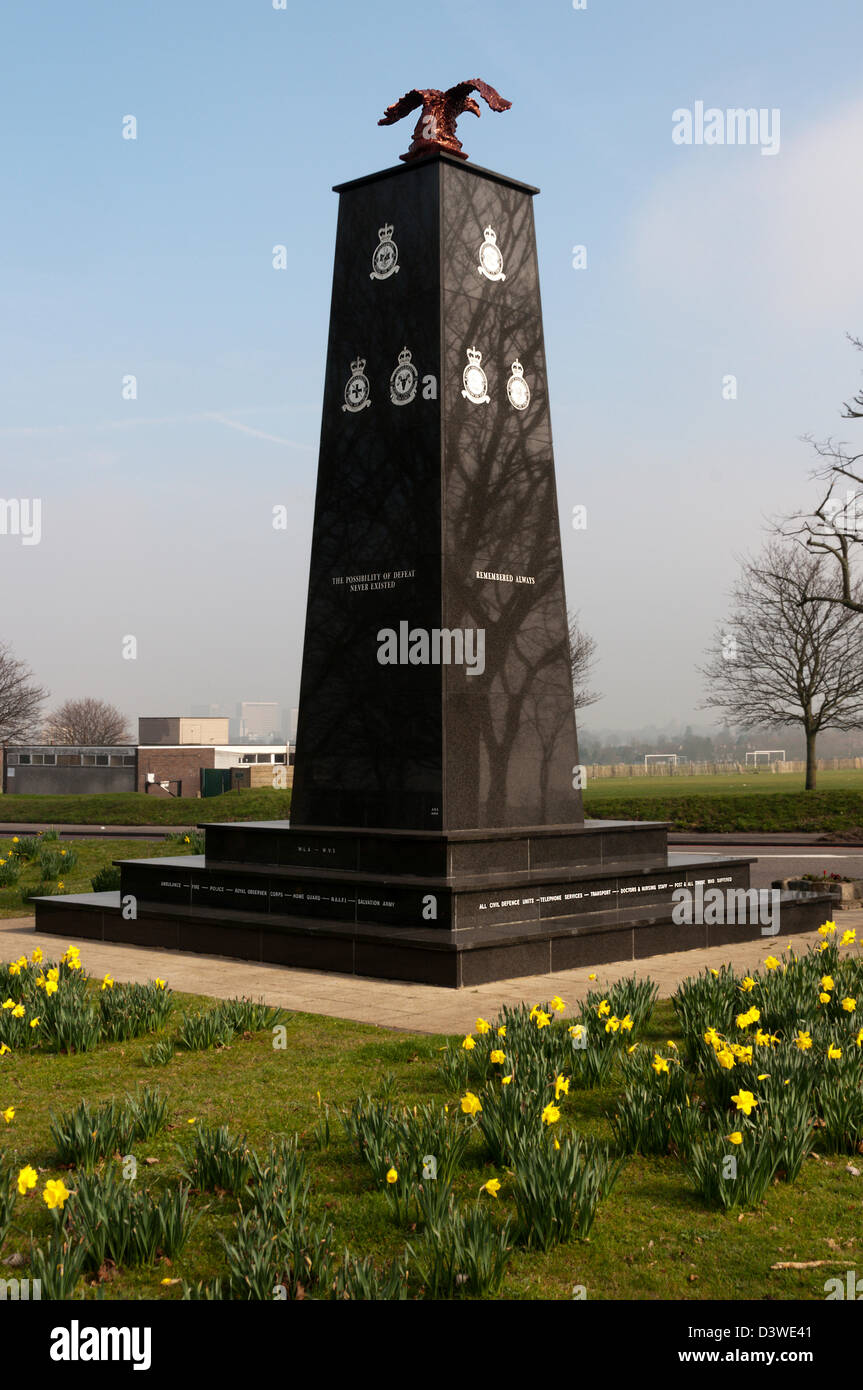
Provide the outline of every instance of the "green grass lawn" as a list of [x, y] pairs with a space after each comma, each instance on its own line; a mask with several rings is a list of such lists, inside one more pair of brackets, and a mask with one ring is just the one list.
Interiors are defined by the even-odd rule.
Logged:
[[805, 792], [802, 775], [768, 773], [720, 776], [674, 776], [655, 778], [590, 779], [584, 793], [585, 815], [595, 818], [668, 821], [673, 830], [705, 833], [799, 831], [844, 833], [858, 831], [863, 839], [863, 771], [820, 772], [818, 790]]
[[[765, 771], [750, 770], [742, 774], [712, 775], [668, 775], [598, 778], [589, 778], [586, 795], [597, 801], [617, 799], [621, 796], [650, 798], [694, 795], [750, 798], [754, 796], [798, 794], [804, 791], [805, 779], [803, 774], [776, 774]], [[821, 792], [850, 792], [863, 795], [863, 770], [831, 770], [818, 772], [817, 790]]]
[[[74, 866], [69, 869], [62, 869], [62, 880], [53, 879], [52, 892], [68, 894], [90, 892], [92, 876], [115, 860], [180, 854], [184, 852], [181, 846], [165, 840], [131, 839], [76, 839], [50, 843], [50, 849], [66, 859], [75, 856]], [[26, 895], [39, 889], [41, 878], [38, 861], [32, 860], [23, 865], [17, 884], [0, 888], [0, 919], [21, 916], [33, 916], [34, 906], [25, 901]], [[12, 838], [7, 835], [0, 838], [0, 859], [8, 860], [13, 844]], [[64, 887], [57, 887], [60, 880]]]
[[138, 792], [98, 794], [43, 795], [0, 795], [0, 823], [112, 825], [151, 825], [194, 826], [201, 822], [267, 819], [281, 819], [289, 817], [291, 793], [270, 788], [239, 790], [208, 798], [157, 797]]
[[[0, 1154], [16, 1169], [27, 1163], [39, 1171], [39, 1190], [19, 1199], [2, 1258], [48, 1238], [52, 1217], [38, 1197], [46, 1179], [62, 1177], [74, 1189], [74, 1173], [58, 1167], [49, 1131], [49, 1114], [133, 1091], [141, 1082], [156, 1086], [169, 1098], [168, 1126], [138, 1151], [139, 1181], [157, 1190], [178, 1182], [182, 1166], [179, 1150], [196, 1125], [227, 1123], [263, 1150], [272, 1136], [298, 1134], [311, 1174], [311, 1212], [332, 1222], [335, 1245], [384, 1263], [419, 1237], [397, 1226], [381, 1184], [351, 1149], [335, 1116], [363, 1091], [386, 1092], [409, 1107], [426, 1102], [458, 1105], [438, 1070], [444, 1039], [303, 1014], [286, 1015], [287, 1048], [275, 1051], [269, 1031], [244, 1037], [217, 1051], [180, 1053], [165, 1067], [145, 1068], [140, 1057], [150, 1038], [99, 1046], [85, 1055], [9, 1054], [0, 1059], [0, 1111], [14, 1106], [12, 1123], [0, 1125]], [[794, 1185], [775, 1183], [756, 1210], [723, 1214], [707, 1209], [690, 1186], [678, 1159], [630, 1157], [610, 1197], [601, 1204], [590, 1238], [540, 1253], [514, 1249], [500, 1298], [572, 1300], [574, 1285], [584, 1285], [588, 1299], [824, 1299], [824, 1279], [854, 1266], [859, 1246], [862, 1179], [848, 1173], [848, 1157], [808, 1159]], [[104, 1269], [101, 1284], [91, 1275], [78, 1288], [85, 1298], [179, 1300], [183, 1279], [194, 1283], [225, 1272], [218, 1233], [227, 1234], [238, 1211], [238, 1198], [215, 1192], [192, 1192], [191, 1204], [201, 1218], [180, 1258], [139, 1269]], [[574, 1091], [564, 1100], [561, 1126], [610, 1139], [607, 1112], [621, 1088], [616, 1081], [600, 1090]], [[492, 1208], [497, 1219], [513, 1213], [511, 1176], [486, 1162], [475, 1134], [455, 1187], [460, 1202], [472, 1204], [489, 1177], [501, 1178], [502, 1189]], [[652, 1046], [679, 1036], [669, 1003], [660, 1001], [640, 1038]], [[777, 1261], [835, 1260], [819, 1269], [771, 1271]], [[214, 1002], [176, 995], [169, 1032], [182, 1009]]]
[[[863, 771], [820, 772], [818, 791], [804, 792], [802, 775], [783, 775], [761, 772], [720, 776], [685, 776], [591, 779], [585, 792], [585, 812], [592, 818], [668, 821], [675, 830], [712, 833], [739, 831], [783, 831], [850, 832], [863, 828]], [[54, 796], [0, 796], [0, 823], [19, 823], [121, 825], [196, 825], [205, 821], [289, 819], [291, 792], [269, 789], [241, 790], [205, 799], [153, 798], [140, 793]]]

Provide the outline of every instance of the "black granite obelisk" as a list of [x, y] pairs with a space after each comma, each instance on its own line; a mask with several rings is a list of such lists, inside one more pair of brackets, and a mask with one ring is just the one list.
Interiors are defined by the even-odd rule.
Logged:
[[292, 826], [438, 831], [578, 826], [583, 822], [555, 483], [532, 200], [537, 190], [439, 152], [336, 188], [340, 198], [292, 806]]
[[[668, 852], [665, 824], [583, 820], [532, 206], [535, 189], [438, 151], [341, 187], [304, 651], [291, 821], [206, 823], [206, 854], [121, 862], [121, 892], [55, 896], [36, 901], [36, 930], [455, 987], [734, 941], [760, 935], [759, 923], [679, 925], [671, 918], [675, 892], [700, 885], [740, 890], [748, 885], [750, 860]], [[782, 932], [817, 927], [828, 903], [822, 898], [784, 896]]]

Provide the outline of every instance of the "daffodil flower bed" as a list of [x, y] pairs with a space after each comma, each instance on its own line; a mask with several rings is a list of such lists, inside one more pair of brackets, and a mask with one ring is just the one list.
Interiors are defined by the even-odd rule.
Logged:
[[[164, 980], [138, 987], [87, 977], [74, 950], [54, 964], [38, 956], [1, 967], [0, 1024], [18, 1045], [0, 1044], [0, 1261], [19, 1251], [46, 1298], [330, 1299], [487, 1298], [541, 1291], [568, 1297], [567, 1282], [587, 1282], [592, 1297], [724, 1295], [714, 1280], [715, 1253], [697, 1248], [712, 1238], [724, 1240], [724, 1266], [746, 1250], [751, 1274], [734, 1278], [735, 1294], [763, 1296], [764, 1261], [780, 1254], [815, 1259], [849, 1203], [863, 1141], [863, 1031], [857, 1014], [863, 979], [857, 942], [828, 922], [815, 947], [799, 958], [776, 949], [749, 975], [723, 968], [686, 980], [669, 1003], [657, 1004], [653, 982], [634, 978], [591, 990], [576, 1009], [558, 997], [477, 1019], [470, 1032], [447, 1041], [376, 1031], [362, 1025], [282, 1013], [245, 999], [198, 1005], [173, 997]], [[56, 998], [97, 1030], [85, 1048], [73, 1041], [58, 1058], [57, 1034], [32, 1042], [31, 1017], [46, 1017]], [[648, 1255], [666, 1237], [690, 1252], [704, 1288], [681, 1286], [676, 1268]], [[162, 1051], [158, 1089], [140, 1085], [155, 1048]], [[781, 1274], [776, 1297], [801, 1292], [793, 1274]], [[380, 1079], [385, 1057], [400, 1071]]]

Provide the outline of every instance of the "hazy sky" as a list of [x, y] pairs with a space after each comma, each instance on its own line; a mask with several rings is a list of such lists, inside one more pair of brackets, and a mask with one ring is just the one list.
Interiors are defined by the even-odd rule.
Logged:
[[[131, 715], [185, 713], [192, 704], [264, 699], [297, 703], [337, 203], [331, 184], [396, 164], [414, 122], [378, 129], [382, 109], [414, 85], [443, 87], [479, 75], [513, 102], [511, 112], [463, 118], [458, 130], [473, 161], [542, 187], [535, 204], [568, 601], [598, 641], [602, 658], [594, 682], [605, 694], [586, 722], [608, 728], [695, 718], [701, 683], [695, 670], [736, 570], [735, 555], [759, 544], [764, 518], [813, 496], [803, 433], [855, 437], [838, 409], [859, 385], [862, 362], [843, 335], [863, 332], [862, 13], [858, 0], [731, 0], [721, 5], [594, 0], [576, 12], [569, 0], [439, 0], [435, 5], [254, 0], [151, 0], [145, 5], [7, 2], [4, 10], [0, 122], [3, 212], [0, 222], [0, 497], [42, 499], [41, 543], [0, 534], [0, 636], [29, 662], [56, 702], [83, 693], [110, 699]], [[672, 112], [696, 104], [780, 110], [780, 147], [674, 144]], [[587, 505], [588, 529], [575, 532], [568, 521], [574, 505]], [[274, 505], [289, 507], [288, 530], [272, 530]], [[288, 247], [288, 270], [272, 269], [273, 245]], [[738, 377], [738, 399], [722, 399], [724, 375]], [[587, 246], [587, 269], [572, 269], [573, 246]], [[137, 400], [123, 400], [123, 377], [137, 377]], [[137, 637], [137, 660], [122, 658], [125, 636]], [[123, 139], [124, 117], [136, 117], [137, 139]]]

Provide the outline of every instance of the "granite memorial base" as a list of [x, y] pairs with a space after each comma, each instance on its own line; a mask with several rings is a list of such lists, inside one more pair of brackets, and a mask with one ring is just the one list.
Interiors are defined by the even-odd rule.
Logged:
[[589, 821], [570, 829], [436, 833], [351, 830], [291, 830], [287, 822], [231, 823], [206, 825], [206, 855], [120, 861], [121, 891], [38, 899], [35, 928], [42, 933], [200, 953], [336, 973], [410, 981], [453, 988], [736, 942], [764, 936], [766, 951], [774, 936], [815, 929], [830, 913], [827, 895], [781, 895], [777, 934], [757, 922], [682, 925], [672, 921], [672, 893], [681, 886], [747, 890], [751, 859], [667, 852], [665, 824]]

